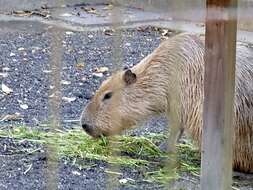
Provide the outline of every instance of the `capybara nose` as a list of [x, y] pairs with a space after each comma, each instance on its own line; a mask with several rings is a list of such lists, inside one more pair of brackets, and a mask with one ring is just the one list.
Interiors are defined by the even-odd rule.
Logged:
[[83, 122], [82, 127], [86, 132], [86, 130], [90, 130], [91, 126], [86, 123], [84, 123]]
[[84, 123], [83, 122], [82, 127], [86, 132], [90, 134], [91, 132], [92, 134], [92, 130], [93, 130], [91, 125], [87, 124], [88, 123]]

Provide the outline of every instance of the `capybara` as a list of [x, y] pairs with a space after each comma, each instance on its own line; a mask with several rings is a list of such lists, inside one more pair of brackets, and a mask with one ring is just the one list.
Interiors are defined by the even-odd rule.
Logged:
[[[203, 103], [204, 47], [204, 40], [197, 35], [182, 33], [164, 41], [150, 54], [139, 63], [130, 69], [117, 72], [104, 81], [92, 99], [84, 109], [81, 118], [81, 125], [87, 133], [94, 137], [98, 137], [102, 135], [111, 135], [119, 133], [123, 130], [129, 128], [146, 119], [152, 116], [165, 113], [169, 119], [174, 115], [180, 115], [180, 126], [200, 145], [201, 142]], [[253, 173], [253, 49], [237, 43], [236, 63], [235, 96], [234, 102], [235, 114], [233, 144], [233, 168], [238, 171]]]

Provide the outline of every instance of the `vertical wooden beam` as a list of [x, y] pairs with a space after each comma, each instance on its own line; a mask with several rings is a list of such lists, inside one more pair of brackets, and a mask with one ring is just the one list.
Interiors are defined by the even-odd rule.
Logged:
[[235, 67], [237, 18], [236, 14], [237, 8], [237, 0], [207, 0], [206, 28], [205, 53], [204, 99], [203, 122], [202, 147], [201, 176], [201, 190], [231, 190], [232, 178], [232, 156], [233, 116], [234, 91], [235, 83]]

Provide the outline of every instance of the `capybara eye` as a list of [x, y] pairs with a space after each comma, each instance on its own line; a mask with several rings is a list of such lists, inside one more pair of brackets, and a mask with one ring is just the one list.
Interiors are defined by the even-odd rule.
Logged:
[[110, 99], [112, 96], [112, 92], [108, 92], [110, 93], [106, 93], [104, 96], [103, 101], [106, 100]]

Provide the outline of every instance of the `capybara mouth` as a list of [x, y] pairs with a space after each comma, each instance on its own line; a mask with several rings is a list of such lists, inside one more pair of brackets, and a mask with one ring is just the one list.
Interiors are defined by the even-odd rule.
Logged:
[[86, 133], [90, 136], [95, 139], [99, 139], [105, 137], [106, 137], [110, 136], [103, 133], [88, 133], [86, 130]]
[[96, 139], [104, 137], [109, 136], [108, 133], [104, 132], [98, 132], [96, 129], [96, 127], [92, 127], [91, 125], [86, 124], [82, 124], [82, 127], [87, 134], [92, 137]]
[[96, 131], [95, 129], [94, 131], [94, 127], [86, 123], [83, 123], [82, 126], [83, 130], [90, 136], [94, 138], [98, 138], [99, 136], [99, 135]]

